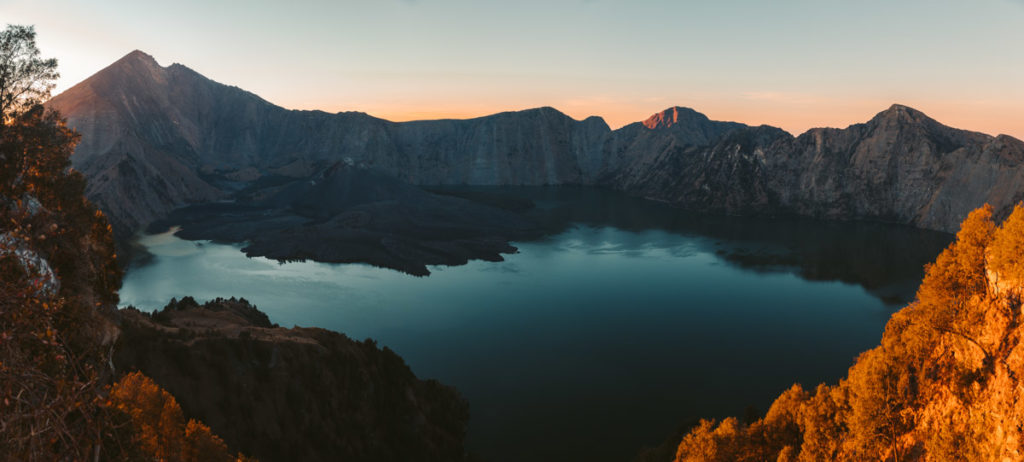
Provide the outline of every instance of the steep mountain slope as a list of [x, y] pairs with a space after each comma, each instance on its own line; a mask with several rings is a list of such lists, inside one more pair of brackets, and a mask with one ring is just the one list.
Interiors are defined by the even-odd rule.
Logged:
[[949, 128], [913, 109], [896, 104], [868, 122], [843, 129], [815, 128], [795, 138], [781, 130], [765, 126], [735, 128], [717, 137], [693, 136], [691, 145], [678, 142], [678, 136], [656, 127], [644, 135], [651, 140], [643, 144], [631, 146], [615, 157], [626, 159], [622, 165], [605, 172], [604, 183], [628, 192], [698, 210], [729, 213], [788, 213], [838, 220], [871, 219], [951, 232], [969, 211], [987, 202], [995, 207], [997, 216], [1006, 216], [1014, 204], [1024, 198], [1024, 169], [1019, 168], [1024, 156], [1024, 142], [1002, 135], [998, 137]]
[[145, 54], [133, 52], [70, 90], [51, 100], [48, 105], [68, 118], [69, 125], [83, 136], [72, 160], [73, 166], [89, 178], [87, 196], [107, 213], [116, 229], [127, 233], [185, 203], [217, 200], [223, 193], [201, 179], [193, 165], [198, 157], [189, 139], [195, 139], [199, 128], [188, 122], [177, 108], [177, 103], [203, 91], [195, 85], [179, 85], [180, 77], [151, 66]]
[[[192, 416], [202, 415], [227, 432], [228, 443], [247, 452], [259, 452], [265, 460], [392, 460], [461, 461], [468, 408], [455, 391], [436, 382], [418, 380], [398, 355], [369, 341], [355, 342], [341, 334], [319, 329], [280, 329], [244, 301], [218, 300], [201, 307], [189, 299], [174, 303], [153, 318], [132, 309], [116, 309], [121, 278], [110, 228], [103, 214], [85, 199], [86, 179], [71, 167], [70, 156], [79, 137], [53, 112], [36, 105], [20, 114], [4, 113], [0, 119], [0, 461], [64, 460], [233, 460], [222, 441]], [[138, 374], [121, 375], [129, 369], [143, 369], [157, 378], [157, 384]], [[162, 387], [173, 389], [188, 415]]]
[[240, 89], [216, 83], [179, 64], [161, 68], [151, 56], [136, 51], [48, 102], [85, 136], [72, 161], [89, 179], [88, 196], [107, 212], [121, 238], [182, 205], [222, 200], [266, 177], [308, 178], [341, 161], [375, 170], [415, 185], [465, 184], [491, 185], [599, 184], [695, 210], [737, 214], [796, 214], [838, 220], [880, 220], [951, 232], [971, 208], [988, 201], [1002, 217], [1024, 196], [1024, 174], [1018, 166], [1024, 157], [1024, 143], [1008, 136], [995, 137], [946, 127], [911, 108], [895, 105], [867, 122], [842, 129], [816, 128], [796, 137], [774, 127], [713, 121], [690, 109], [674, 107], [612, 132], [600, 117], [577, 121], [549, 107], [469, 119], [394, 123], [364, 114], [285, 110]]
[[602, 118], [591, 117], [579, 122], [550, 107], [514, 112], [506, 112], [476, 119], [419, 121], [388, 124], [389, 132], [396, 145], [395, 163], [385, 166], [372, 161], [380, 155], [368, 152], [361, 157], [367, 164], [415, 184], [532, 185], [581, 184], [591, 183], [603, 163], [601, 143], [609, 128]]
[[607, 154], [604, 166], [604, 172], [636, 171], [644, 168], [666, 152], [690, 147], [712, 145], [725, 134], [733, 130], [748, 127], [742, 123], [711, 121], [704, 115], [689, 108], [673, 107], [653, 115], [643, 122], [632, 123], [612, 132], [603, 143]]
[[88, 196], [110, 214], [122, 236], [184, 204], [208, 202], [226, 196], [240, 179], [252, 180], [270, 172], [297, 177], [309, 176], [338, 161], [348, 160], [417, 184], [555, 184], [591, 182], [601, 164], [601, 139], [609, 127], [598, 117], [578, 122], [551, 108], [505, 113], [475, 119], [393, 123], [360, 113], [329, 114], [318, 111], [290, 111], [271, 104], [250, 93], [212, 81], [181, 65], [160, 67], [150, 55], [136, 51], [47, 102], [67, 117], [69, 125], [84, 134], [72, 162], [91, 180]]
[[796, 213], [827, 218], [872, 218], [953, 232], [970, 211], [986, 203], [993, 204], [999, 217], [1005, 217], [1016, 203], [1024, 197], [1024, 169], [1019, 168], [1024, 158], [1024, 142], [1005, 136], [996, 137], [947, 127], [911, 108], [895, 105], [864, 124], [853, 125], [844, 130], [814, 129], [779, 147], [789, 155], [771, 158], [769, 188], [778, 192], [781, 207]]
[[777, 211], [777, 194], [767, 185], [766, 151], [774, 142], [790, 135], [777, 128], [740, 126], [727, 130], [721, 130], [716, 136], [682, 137], [671, 129], [639, 127], [640, 132], [618, 157], [623, 159], [622, 164], [613, 167], [603, 179], [605, 183], [632, 194], [677, 205], [695, 210], [735, 214], [768, 214]]

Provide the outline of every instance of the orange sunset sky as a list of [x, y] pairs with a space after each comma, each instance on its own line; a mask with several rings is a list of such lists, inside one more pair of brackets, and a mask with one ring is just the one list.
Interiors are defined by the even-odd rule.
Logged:
[[42, 53], [60, 59], [62, 76], [58, 92], [78, 82], [136, 48], [151, 54], [163, 65], [180, 62], [217, 81], [246, 89], [286, 108], [365, 112], [392, 120], [468, 117], [548, 105], [577, 118], [599, 115], [615, 128], [675, 105], [692, 107], [714, 119], [780, 126], [796, 135], [814, 126], [843, 126], [867, 120], [893, 103], [910, 105], [955, 128], [1024, 137], [1024, 0], [841, 1], [833, 0], [674, 2], [589, 0], [516, 2], [416, 0], [258, 2], [189, 0], [160, 2], [54, 0], [44, 8], [29, 0], [2, 0], [0, 16], [6, 23], [35, 24]]

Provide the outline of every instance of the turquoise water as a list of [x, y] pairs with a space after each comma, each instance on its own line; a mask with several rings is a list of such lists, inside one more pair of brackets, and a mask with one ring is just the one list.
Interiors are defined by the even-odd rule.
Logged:
[[432, 276], [421, 278], [359, 264], [278, 263], [261, 258], [246, 258], [238, 246], [184, 241], [168, 233], [140, 238], [153, 257], [129, 270], [121, 292], [122, 303], [148, 310], [160, 308], [171, 298], [189, 295], [199, 300], [237, 295], [249, 299], [281, 326], [317, 326], [339, 331], [357, 339], [371, 337], [399, 353], [419, 377], [437, 379], [458, 388], [471, 404], [470, 448], [490, 460], [629, 460], [642, 445], [655, 445], [691, 418], [743, 414], [749, 405], [764, 411], [776, 395], [798, 380], [808, 386], [842, 377], [858, 353], [877, 344], [889, 315], [914, 293], [923, 262], [933, 259], [949, 236], [881, 225], [839, 225], [800, 220], [703, 217], [604, 192], [563, 188], [532, 188], [506, 190], [533, 199], [546, 219], [563, 222], [553, 237], [516, 244], [520, 251], [501, 262], [474, 262], [458, 267], [432, 267]]

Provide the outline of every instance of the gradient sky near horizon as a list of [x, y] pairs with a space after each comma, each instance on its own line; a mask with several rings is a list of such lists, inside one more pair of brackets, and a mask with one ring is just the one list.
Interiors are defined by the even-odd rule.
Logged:
[[815, 126], [842, 126], [865, 121], [894, 102], [914, 107], [949, 125], [994, 134], [1005, 133], [1024, 139], [1024, 0], [754, 0], [680, 1], [546, 0], [495, 1], [485, 0], [294, 0], [289, 2], [189, 0], [142, 2], [135, 0], [0, 0], [0, 23], [34, 24], [43, 55], [60, 59], [59, 93], [133, 50], [142, 49], [164, 65], [179, 62], [219, 82], [247, 89], [284, 108], [363, 112], [393, 120], [479, 116], [502, 111], [550, 105], [578, 119], [599, 114], [615, 128], [675, 105], [692, 107], [715, 119], [779, 126], [795, 134]]

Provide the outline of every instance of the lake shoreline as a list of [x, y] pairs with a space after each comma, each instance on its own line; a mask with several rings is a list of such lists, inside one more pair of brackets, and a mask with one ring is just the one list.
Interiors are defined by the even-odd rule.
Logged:
[[[707, 216], [692, 214], [614, 193], [584, 188], [509, 188], [510, 192], [533, 202], [532, 219], [562, 231], [534, 240], [512, 241], [520, 250], [500, 262], [472, 261], [460, 266], [430, 266], [431, 276], [422, 278], [364, 264], [282, 263], [262, 257], [247, 258], [238, 245], [188, 241], [166, 233], [160, 246], [149, 243], [153, 261], [128, 268], [121, 301], [147, 311], [162, 308], [172, 297], [193, 296], [197, 301], [242, 295], [281, 326], [314, 326], [342, 332], [355, 339], [372, 338], [398, 353], [419, 377], [436, 379], [456, 387], [470, 403], [469, 448], [493, 460], [563, 460], [584, 455], [596, 461], [629, 460], [643, 445], [656, 445], [687, 419], [742, 414], [748, 404], [761, 409], [796, 380], [808, 386], [840, 378], [858, 353], [876, 344], [889, 315], [901, 303], [885, 297], [911, 298], [923, 266], [944, 244], [945, 236], [889, 225], [825, 223], [801, 220]], [[508, 449], [509, 439], [520, 442], [517, 448]]]

